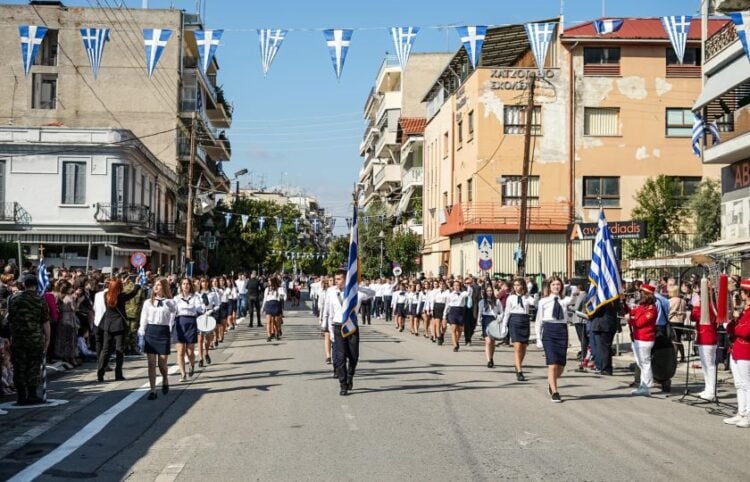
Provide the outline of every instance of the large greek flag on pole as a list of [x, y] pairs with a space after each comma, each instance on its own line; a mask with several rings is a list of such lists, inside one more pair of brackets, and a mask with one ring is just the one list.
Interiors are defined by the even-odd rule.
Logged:
[[143, 266], [141, 266], [138, 271], [138, 276], [137, 281], [139, 285], [143, 288], [147, 287], [148, 281], [145, 270]]
[[557, 23], [549, 22], [551, 23], [531, 23], [525, 24], [528, 40], [533, 54], [535, 58], [538, 70], [544, 75], [546, 58], [549, 47], [553, 40]]
[[682, 64], [684, 57], [686, 44], [691, 24], [692, 16], [665, 16], [661, 18], [663, 26], [669, 38], [679, 63]]
[[197, 45], [198, 45], [199, 58], [202, 71], [206, 73], [218, 47], [224, 30], [196, 30], [194, 33]]
[[323, 31], [330, 54], [333, 65], [338, 80], [340, 80], [346, 57], [352, 38], [353, 30], [349, 29], [328, 29]]
[[400, 65], [402, 69], [405, 68], [407, 62], [415, 39], [419, 31], [419, 27], [391, 27], [391, 32], [397, 57]]
[[346, 280], [344, 295], [344, 309], [342, 315], [342, 325], [341, 332], [344, 339], [357, 331], [357, 318], [356, 314], [358, 301], [358, 236], [357, 207], [355, 203], [352, 221]]
[[692, 132], [692, 143], [691, 141], [693, 155], [700, 156], [701, 153], [700, 142], [705, 130], [704, 126], [704, 122], [700, 114], [694, 113], [694, 120]]
[[603, 210], [600, 211], [597, 234], [595, 240], [589, 275], [590, 286], [586, 299], [584, 310], [586, 314], [591, 315], [601, 307], [617, 299], [622, 292], [622, 285], [620, 277], [617, 257], [614, 251], [611, 235]]
[[49, 285], [49, 280], [45, 263], [43, 258], [41, 258], [37, 274], [37, 291], [39, 295], [44, 294], [46, 290]]
[[109, 31], [109, 28], [82, 28], [80, 30], [85, 49], [91, 66], [94, 79], [97, 78], [100, 67], [104, 49], [106, 43], [109, 39], [108, 35]]
[[487, 26], [477, 25], [479, 26], [460, 26], [455, 28], [462, 41], [465, 50], [471, 62], [473, 68], [476, 68], [480, 59], [482, 47], [486, 36]]
[[143, 29], [144, 40], [147, 71], [149, 78], [151, 78], [161, 56], [172, 33], [172, 30], [168, 29], [152, 29]]
[[265, 77], [270, 69], [272, 63], [280, 48], [283, 41], [289, 31], [282, 29], [258, 29], [261, 57], [263, 73]]
[[25, 25], [19, 25], [19, 32], [21, 43], [22, 60], [25, 76], [28, 76], [31, 68], [38, 54], [42, 42], [49, 28], [43, 26]]
[[735, 12], [729, 14], [735, 26], [735, 30], [742, 44], [746, 56], [750, 59], [750, 50], [748, 47], [748, 30], [750, 27], [750, 12], [746, 11], [744, 12]]

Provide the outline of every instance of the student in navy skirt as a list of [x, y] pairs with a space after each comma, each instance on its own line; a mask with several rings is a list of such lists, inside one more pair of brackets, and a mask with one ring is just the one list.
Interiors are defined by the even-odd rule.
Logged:
[[171, 344], [171, 331], [174, 324], [174, 315], [177, 310], [176, 303], [171, 299], [166, 298], [170, 295], [169, 284], [165, 278], [160, 278], [155, 282], [150, 299], [145, 302], [142, 309], [138, 334], [144, 337], [144, 350], [147, 355], [148, 363], [148, 372], [150, 387], [150, 393], [147, 400], [155, 400], [157, 396], [155, 387], [156, 371], [157, 363], [162, 379], [162, 391], [165, 396], [169, 390], [167, 362]]
[[503, 322], [507, 325], [510, 338], [514, 348], [514, 354], [515, 368], [517, 381], [527, 381], [523, 372], [523, 362], [526, 354], [530, 336], [530, 318], [529, 313], [535, 302], [534, 297], [527, 295], [527, 285], [523, 279], [518, 278], [513, 281], [513, 294], [509, 295], [506, 300]]
[[265, 289], [262, 306], [262, 311], [267, 315], [267, 342], [271, 342], [273, 339], [280, 340], [280, 322], [282, 313], [283, 293], [280, 286], [280, 282], [278, 278], [274, 276], [269, 279], [269, 286]]
[[540, 300], [537, 310], [536, 323], [537, 346], [544, 349], [548, 371], [548, 391], [552, 401], [558, 403], [562, 401], [558, 391], [558, 380], [562, 375], [567, 360], [568, 338], [568, 332], [566, 311], [572, 297], [562, 298], [563, 282], [559, 277], [553, 276], [549, 281], [550, 295]]
[[[177, 350], [178, 364], [181, 374], [180, 382], [187, 381], [188, 377], [192, 377], [194, 372], [195, 364], [195, 359], [194, 346], [197, 341], [197, 316], [204, 312], [204, 307], [201, 298], [193, 290], [193, 284], [189, 278], [183, 278], [180, 282], [180, 293], [174, 298], [177, 308], [175, 323], [174, 327], [177, 338]], [[186, 374], [185, 359], [186, 352], [189, 358], [190, 366], [189, 370]]]
[[452, 326], [452, 340], [455, 352], [459, 351], [459, 344], [465, 320], [466, 299], [472, 294], [468, 291], [462, 291], [462, 283], [456, 279], [453, 283], [453, 289], [446, 299], [446, 305], [444, 315], [444, 319], [448, 324]]

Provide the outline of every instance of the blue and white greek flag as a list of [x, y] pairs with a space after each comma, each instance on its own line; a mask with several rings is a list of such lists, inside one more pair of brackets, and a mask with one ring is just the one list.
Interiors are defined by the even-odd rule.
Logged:
[[260, 45], [261, 59], [264, 78], [270, 69], [272, 63], [280, 48], [283, 41], [289, 31], [282, 29], [259, 29], [258, 32]]
[[405, 67], [409, 57], [416, 37], [419, 31], [419, 27], [392, 27], [391, 32], [397, 57], [402, 70]]
[[196, 30], [194, 33], [196, 42], [198, 47], [200, 65], [203, 72], [206, 73], [218, 47], [224, 30]]
[[294, 221], [295, 231], [298, 232], [299, 232], [300, 224], [300, 220], [299, 218], [295, 218]]
[[229, 227], [233, 217], [233, 214], [231, 213], [225, 213], [224, 218], [225, 216], [225, 226], [228, 227]]
[[750, 12], [746, 11], [744, 12], [737, 12], [729, 14], [735, 26], [735, 30], [742, 44], [746, 56], [750, 59], [750, 50], [748, 47], [748, 30], [750, 27]]
[[715, 121], [714, 121], [707, 124], [706, 127], [708, 130], [712, 138], [712, 145], [716, 145], [720, 143], [721, 142], [718, 125]]
[[323, 31], [330, 54], [333, 65], [338, 80], [340, 80], [346, 58], [353, 34], [353, 30], [349, 29], [328, 29]]
[[544, 75], [544, 72], [547, 54], [549, 47], [553, 40], [555, 31], [557, 24], [553, 22], [548, 23], [531, 23], [525, 24], [528, 40], [537, 65], [538, 70]]
[[598, 35], [603, 35], [616, 32], [620, 30], [625, 22], [621, 19], [604, 19], [600, 20], [596, 20], [592, 23]]
[[312, 225], [315, 233], [317, 233], [319, 228], [319, 220], [316, 218], [312, 220]]
[[38, 54], [42, 42], [49, 28], [43, 26], [25, 25], [18, 26], [21, 43], [21, 47], [22, 59], [25, 76], [28, 76], [31, 68]]
[[687, 40], [691, 24], [692, 16], [665, 16], [661, 18], [663, 26], [669, 38], [679, 63], [682, 64], [683, 62]]
[[100, 67], [105, 45], [109, 38], [108, 36], [109, 28], [82, 28], [80, 30], [85, 49], [93, 72], [94, 79], [98, 78], [98, 74]]
[[590, 287], [585, 301], [584, 312], [588, 315], [592, 315], [601, 307], [616, 300], [622, 292], [622, 286], [617, 257], [615, 253], [609, 228], [603, 210], [600, 211], [598, 226], [589, 274]]
[[259, 228], [261, 231], [262, 229], [263, 231], [266, 220], [266, 218], [265, 216], [261, 216], [258, 218]]
[[472, 64], [472, 68], [476, 68], [480, 60], [482, 47], [486, 36], [487, 26], [483, 26], [462, 26], [456, 27], [456, 31], [461, 39], [465, 50]]
[[706, 124], [701, 115], [697, 113], [694, 113], [694, 120], [691, 139], [691, 143], [693, 154], [700, 157], [701, 151], [700, 144], [701, 140], [707, 132], [711, 135], [712, 141], [712, 145], [718, 145], [721, 141], [718, 126], [715, 121]]
[[43, 258], [41, 258], [37, 274], [37, 291], [40, 296], [45, 293], [50, 283], [49, 280], [46, 266]]
[[161, 56], [172, 33], [172, 30], [168, 29], [152, 29], [143, 29], [144, 40], [147, 71], [149, 78], [151, 78]]
[[341, 332], [344, 339], [357, 331], [357, 316], [356, 316], [358, 300], [358, 238], [357, 209], [355, 204], [350, 240], [348, 259], [346, 281], [344, 293], [344, 309], [342, 315], [342, 323]]
[[144, 267], [142, 266], [141, 266], [138, 271], [138, 276], [137, 281], [139, 285], [143, 288], [147, 286], [148, 282]]
[[277, 230], [279, 232], [281, 231], [282, 227], [283, 220], [282, 217], [277, 216], [275, 219]]

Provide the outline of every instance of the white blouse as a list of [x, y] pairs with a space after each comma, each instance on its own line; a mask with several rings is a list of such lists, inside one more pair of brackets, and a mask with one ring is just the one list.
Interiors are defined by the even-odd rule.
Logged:
[[[541, 335], [544, 323], [567, 323], [567, 311], [568, 305], [573, 301], [571, 296], [564, 298], [554, 295], [550, 295], [539, 300], [537, 308], [535, 330], [537, 337], [537, 345], [541, 345]], [[554, 305], [556, 298], [563, 310], [562, 318], [556, 318], [553, 313], [554, 311]]]
[[433, 299], [433, 305], [436, 304], [446, 304], [448, 300], [448, 298], [451, 293], [449, 290], [442, 290], [438, 289]]
[[408, 293], [405, 291], [398, 291], [393, 293], [391, 305], [394, 307], [399, 304], [406, 304], [408, 300]]
[[503, 317], [503, 309], [502, 304], [499, 299], [496, 298], [494, 304], [489, 303], [485, 303], [485, 299], [480, 299], [478, 309], [479, 307], [479, 313], [483, 316], [492, 316], [496, 318], [500, 318]]
[[283, 299], [282, 288], [277, 289], [279, 290], [274, 290], [269, 287], [265, 289], [263, 303], [265, 303], [268, 301], [282, 301]]
[[534, 306], [535, 300], [532, 296], [526, 295], [522, 296], [515, 294], [511, 294], [507, 296], [503, 320], [506, 324], [512, 314], [528, 315], [532, 306]]
[[466, 291], [461, 292], [452, 292], [447, 296], [446, 303], [446, 308], [444, 316], [447, 320], [447, 315], [450, 308], [461, 307], [465, 307], [467, 298], [470, 296], [470, 292]]
[[145, 301], [141, 312], [140, 323], [138, 334], [142, 336], [145, 335], [146, 325], [152, 325], [169, 326], [171, 332], [174, 325], [174, 315], [177, 311], [177, 306], [174, 300], [157, 298], [155, 306], [150, 299]]
[[196, 294], [191, 294], [188, 298], [184, 298], [182, 294], [178, 294], [174, 299], [177, 309], [176, 316], [183, 316], [196, 317], [205, 311], [201, 297]]

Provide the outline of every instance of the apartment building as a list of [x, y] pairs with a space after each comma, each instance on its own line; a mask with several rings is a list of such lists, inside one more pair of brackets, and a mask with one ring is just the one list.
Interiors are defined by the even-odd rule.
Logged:
[[421, 203], [423, 178], [423, 130], [426, 107], [421, 103], [421, 97], [441, 71], [450, 57], [449, 53], [412, 53], [403, 69], [394, 55], [386, 55], [378, 71], [375, 83], [368, 96], [364, 109], [364, 114], [367, 124], [359, 154], [364, 158], [359, 180], [362, 186], [362, 200], [365, 208], [377, 200], [384, 204], [388, 213], [417, 233], [421, 233]]
[[[116, 172], [119, 195], [109, 200], [96, 200], [113, 205], [109, 209], [135, 211], [147, 209], [150, 214], [160, 213], [157, 225], [184, 224], [187, 208], [187, 185], [191, 126], [195, 117], [196, 133], [196, 159], [193, 184], [204, 190], [228, 190], [229, 182], [221, 167], [231, 157], [231, 147], [225, 131], [231, 124], [231, 107], [217, 83], [219, 65], [216, 57], [205, 74], [198, 66], [198, 48], [193, 31], [203, 28], [197, 15], [173, 9], [149, 9], [68, 7], [60, 1], [36, 1], [24, 5], [0, 5], [0, 15], [5, 20], [0, 27], [0, 74], [7, 81], [0, 83], [0, 125], [32, 129], [44, 126], [57, 126], [72, 129], [107, 129], [131, 132], [157, 160], [168, 167], [177, 178], [175, 186], [143, 187], [148, 174], [137, 164], [127, 164], [122, 172]], [[27, 78], [24, 73], [20, 52], [19, 25], [42, 25], [49, 29], [40, 47], [40, 52]], [[146, 72], [143, 37], [143, 28], [167, 28], [173, 31], [152, 78]], [[110, 29], [97, 79], [93, 75], [79, 29], [84, 27], [106, 27]], [[16, 171], [31, 158], [15, 151], [0, 151], [0, 157], [12, 168], [1, 178], [6, 187], [16, 182]], [[154, 232], [149, 239], [171, 246], [162, 250], [162, 255], [182, 258], [181, 243], [168, 233]], [[33, 243], [23, 233], [15, 232], [14, 241]], [[33, 220], [40, 217], [33, 209], [44, 209], [35, 204], [30, 212]], [[56, 209], [58, 201], [51, 195], [49, 201]], [[32, 256], [36, 256], [36, 246], [30, 246]], [[80, 154], [66, 150], [65, 156]], [[138, 195], [144, 189], [147, 195]]]

